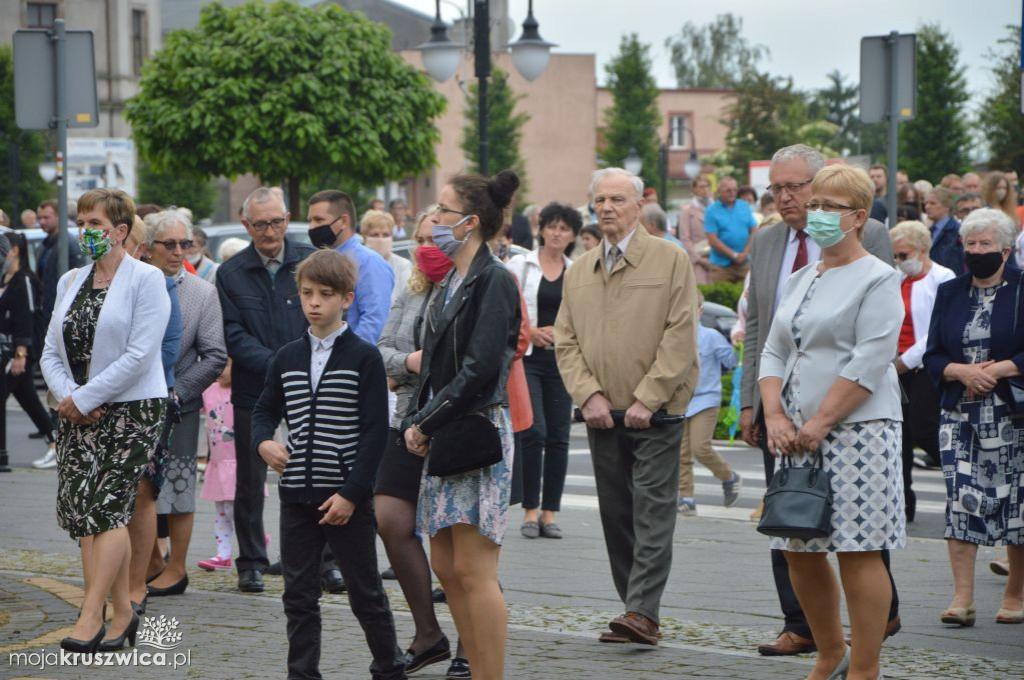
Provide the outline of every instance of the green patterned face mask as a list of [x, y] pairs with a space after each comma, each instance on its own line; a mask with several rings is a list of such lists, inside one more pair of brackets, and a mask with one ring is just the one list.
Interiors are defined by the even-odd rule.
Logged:
[[80, 240], [80, 245], [83, 255], [94, 261], [102, 259], [111, 249], [113, 245], [110, 235], [110, 231], [101, 229], [91, 228], [84, 228], [81, 233]]

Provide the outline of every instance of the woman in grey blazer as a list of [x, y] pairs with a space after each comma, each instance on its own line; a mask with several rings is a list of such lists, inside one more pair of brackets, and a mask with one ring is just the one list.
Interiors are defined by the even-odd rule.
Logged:
[[[903, 314], [898, 272], [865, 251], [860, 240], [873, 200], [873, 183], [862, 170], [842, 165], [826, 167], [815, 176], [808, 208], [808, 234], [822, 249], [823, 259], [796, 272], [788, 281], [761, 358], [759, 381], [770, 449], [778, 455], [792, 455], [794, 464], [809, 464], [812, 455], [820, 451], [831, 480], [833, 495], [832, 530], [830, 537], [808, 540], [772, 538], [772, 548], [785, 550], [793, 586], [811, 628], [819, 654], [812, 678], [878, 677], [880, 652], [893, 593], [880, 550], [905, 547], [905, 519], [900, 450], [902, 409], [894, 361]], [[851, 623], [853, 648], [846, 648], [840, 619], [838, 583], [825, 555], [837, 552]]]
[[[57, 513], [60, 525], [80, 541], [86, 593], [79, 618], [70, 636], [60, 641], [63, 649], [76, 652], [109, 651], [134, 642], [139, 620], [130, 606], [128, 576], [130, 549], [127, 525], [132, 515], [138, 483], [157, 439], [163, 418], [167, 388], [160, 357], [162, 340], [171, 311], [162, 272], [127, 256], [123, 244], [129, 233], [136, 209], [131, 198], [119, 190], [97, 188], [79, 198], [77, 216], [82, 251], [93, 263], [66, 273], [59, 282], [56, 301], [41, 362], [44, 378], [58, 405], [58, 482]], [[113, 603], [112, 639], [104, 640], [103, 603], [110, 593]]]

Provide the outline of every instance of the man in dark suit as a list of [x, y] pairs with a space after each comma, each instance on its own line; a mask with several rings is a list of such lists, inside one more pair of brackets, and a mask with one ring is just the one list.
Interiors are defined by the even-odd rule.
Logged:
[[[805, 205], [812, 195], [811, 184], [814, 177], [826, 164], [821, 153], [810, 147], [799, 144], [780, 149], [773, 156], [769, 172], [770, 188], [783, 221], [757, 232], [750, 251], [751, 275], [748, 291], [748, 305], [741, 393], [741, 425], [744, 442], [762, 449], [767, 484], [775, 471], [775, 458], [767, 448], [763, 416], [757, 379], [761, 355], [785, 284], [791, 273], [821, 258], [821, 249], [806, 234], [807, 211]], [[783, 631], [775, 641], [759, 645], [758, 650], [763, 655], [788, 655], [814, 651], [815, 647], [810, 629], [790, 582], [788, 567], [783, 550], [772, 550], [773, 574], [785, 620]], [[886, 228], [878, 221], [870, 218], [865, 225], [863, 244], [868, 251], [891, 266], [893, 262], [891, 245]], [[886, 634], [893, 635], [900, 626], [896, 590], [893, 582], [893, 602]], [[889, 551], [883, 551], [883, 560], [889, 565]]]
[[263, 389], [271, 359], [280, 347], [302, 336], [309, 326], [300, 304], [294, 271], [297, 264], [315, 250], [311, 246], [286, 239], [289, 214], [280, 198], [268, 188], [259, 187], [243, 203], [243, 222], [253, 242], [217, 269], [216, 281], [223, 314], [225, 343], [233, 365], [231, 371], [237, 465], [234, 516], [239, 555], [235, 563], [238, 574], [238, 588], [244, 592], [261, 592], [264, 587], [261, 573], [269, 566], [264, 537], [263, 510], [267, 465], [251, 447], [251, 413]]
[[[58, 204], [56, 200], [47, 200], [40, 204], [37, 213], [38, 225], [47, 235], [42, 243], [37, 256], [36, 273], [42, 284], [42, 306], [48, 323], [55, 304], [57, 284], [62, 273], [58, 271]], [[68, 238], [68, 270], [80, 267], [84, 264], [83, 256], [74, 238]]]

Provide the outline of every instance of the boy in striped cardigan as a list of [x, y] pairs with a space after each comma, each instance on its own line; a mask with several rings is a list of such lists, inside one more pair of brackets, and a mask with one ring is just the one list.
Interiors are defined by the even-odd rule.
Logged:
[[[310, 326], [307, 334], [281, 348], [271, 362], [263, 392], [252, 414], [253, 443], [257, 453], [279, 474], [281, 559], [285, 590], [283, 598], [289, 644], [288, 678], [320, 679], [319, 662], [321, 644], [320, 595], [320, 557], [325, 542], [329, 544], [348, 587], [350, 606], [363, 629], [374, 659], [369, 668], [374, 679], [389, 680], [406, 678], [390, 607], [377, 568], [375, 540], [376, 532], [372, 502], [372, 481], [387, 438], [388, 414], [386, 375], [378, 349], [356, 336], [343, 320], [344, 311], [352, 304], [356, 277], [355, 263], [334, 250], [324, 249], [312, 254], [297, 267], [296, 276], [302, 307]], [[283, 415], [289, 428], [288, 447], [274, 441], [274, 432]]]

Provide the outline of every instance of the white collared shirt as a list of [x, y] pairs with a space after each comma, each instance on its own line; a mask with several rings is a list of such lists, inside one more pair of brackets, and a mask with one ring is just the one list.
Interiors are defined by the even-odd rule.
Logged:
[[617, 245], [623, 257], [630, 242], [638, 227], [635, 227], [616, 244], [611, 244], [606, 238], [604, 241], [604, 256], [606, 269], [610, 272], [615, 262], [610, 259], [610, 252], [612, 247]]
[[[782, 299], [785, 285], [792, 273], [793, 265], [796, 259], [799, 243], [796, 230], [789, 226], [787, 234], [787, 239], [778, 278], [773, 313], [777, 310]], [[818, 262], [821, 257], [821, 248], [808, 236], [805, 241], [806, 243], [808, 263]]]
[[347, 330], [348, 326], [346, 322], [342, 322], [340, 328], [323, 339], [316, 337], [313, 333], [311, 328], [307, 330], [311, 345], [311, 355], [310, 378], [312, 390], [316, 391], [320, 379], [325, 368], [337, 338]]

